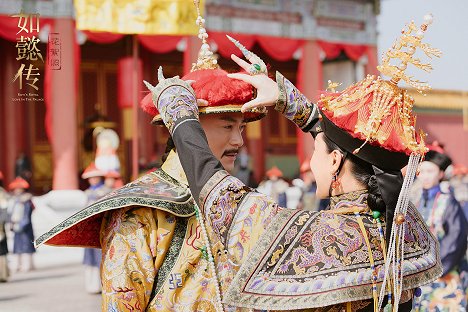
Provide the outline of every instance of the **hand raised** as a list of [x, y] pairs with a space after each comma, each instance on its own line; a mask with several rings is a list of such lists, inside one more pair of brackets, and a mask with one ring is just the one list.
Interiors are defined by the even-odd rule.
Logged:
[[235, 79], [241, 80], [250, 84], [257, 89], [257, 97], [254, 99], [246, 103], [242, 106], [241, 111], [244, 112], [257, 108], [262, 108], [268, 106], [274, 106], [279, 96], [279, 91], [276, 82], [268, 77], [267, 67], [261, 58], [247, 49], [236, 40], [229, 36], [227, 36], [229, 40], [235, 44], [240, 50], [244, 56], [250, 63], [249, 63], [234, 55], [231, 55], [231, 59], [239, 65], [244, 70], [250, 75], [237, 73], [238, 74], [229, 74], [228, 77]]
[[[250, 75], [246, 74], [238, 73], [233, 74], [228, 74], [228, 77], [235, 79], [241, 80], [250, 84], [257, 90], [257, 94], [256, 98], [246, 103], [242, 106], [241, 111], [244, 112], [257, 108], [265, 107], [270, 106], [274, 106], [279, 96], [279, 92], [278, 87], [275, 81], [270, 78], [265, 74]], [[245, 70], [252, 65], [234, 55], [231, 55], [231, 59], [235, 62], [241, 67]]]

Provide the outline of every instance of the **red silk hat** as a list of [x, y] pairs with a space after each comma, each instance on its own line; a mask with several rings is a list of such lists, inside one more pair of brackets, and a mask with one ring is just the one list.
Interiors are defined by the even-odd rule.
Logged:
[[[216, 67], [216, 69], [202, 69], [196, 70], [182, 77], [183, 80], [194, 80], [192, 86], [195, 92], [197, 99], [203, 99], [208, 102], [207, 106], [199, 106], [199, 110], [200, 114], [241, 113], [241, 106], [254, 98], [254, 88], [249, 84], [239, 80], [229, 78], [226, 71]], [[141, 102], [141, 106], [144, 111], [154, 116], [152, 124], [163, 125], [161, 117], [153, 102], [152, 93], [145, 96]], [[262, 118], [266, 115], [266, 109], [262, 109], [255, 112], [250, 112], [244, 113], [245, 122], [250, 122], [258, 120]]]
[[426, 145], [428, 146], [429, 151], [432, 151], [443, 154], [446, 154], [444, 148], [443, 144], [442, 146], [438, 141], [434, 141], [431, 143]]
[[104, 177], [105, 175], [105, 173], [96, 167], [94, 162], [92, 162], [84, 171], [82, 174], [82, 179], [88, 179], [94, 177]]
[[27, 181], [20, 177], [16, 177], [9, 185], [9, 189], [11, 190], [18, 189], [28, 189], [30, 185], [29, 184]]

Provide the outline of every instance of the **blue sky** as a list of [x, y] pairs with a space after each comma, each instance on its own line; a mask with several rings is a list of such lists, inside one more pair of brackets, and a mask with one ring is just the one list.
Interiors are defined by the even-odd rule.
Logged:
[[[422, 22], [425, 14], [432, 13], [435, 19], [427, 31], [423, 41], [441, 50], [443, 54], [440, 59], [435, 58], [431, 62], [434, 68], [430, 75], [420, 70], [409, 69], [409, 73], [413, 75], [418, 79], [429, 82], [433, 89], [463, 90], [468, 92], [468, 11], [467, 6], [468, 0], [381, 0], [381, 13], [378, 19], [378, 29], [379, 35], [378, 39], [379, 57], [386, 51], [399, 36], [401, 30], [405, 24], [412, 20], [419, 26]], [[428, 61], [427, 57], [422, 57], [422, 61]]]

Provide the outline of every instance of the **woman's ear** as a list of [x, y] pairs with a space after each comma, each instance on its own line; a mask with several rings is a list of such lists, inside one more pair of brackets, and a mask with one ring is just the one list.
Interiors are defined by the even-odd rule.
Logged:
[[341, 162], [342, 162], [343, 155], [337, 150], [333, 150], [331, 154], [332, 160], [332, 173], [335, 173], [339, 170]]

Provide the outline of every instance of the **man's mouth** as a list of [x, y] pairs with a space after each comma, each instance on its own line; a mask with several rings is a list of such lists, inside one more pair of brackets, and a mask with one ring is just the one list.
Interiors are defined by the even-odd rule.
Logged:
[[235, 159], [236, 158], [238, 154], [238, 150], [228, 150], [223, 153], [223, 157], [227, 157]]

